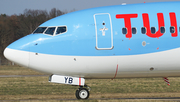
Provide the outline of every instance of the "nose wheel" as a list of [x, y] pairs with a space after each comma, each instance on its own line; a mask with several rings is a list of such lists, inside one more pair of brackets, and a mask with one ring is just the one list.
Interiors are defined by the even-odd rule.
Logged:
[[[88, 99], [90, 94], [89, 93], [90, 90], [85, 89], [87, 88], [80, 87], [78, 90], [77, 89], [75, 94], [77, 99], [82, 99], [83, 100]], [[90, 89], [89, 86], [88, 88]]]

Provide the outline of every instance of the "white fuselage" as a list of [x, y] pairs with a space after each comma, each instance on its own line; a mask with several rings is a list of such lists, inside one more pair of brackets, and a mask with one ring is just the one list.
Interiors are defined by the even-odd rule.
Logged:
[[[20, 51], [7, 48], [6, 47], [5, 53], [6, 57], [13, 60], [13, 59], [17, 61], [16, 63], [20, 64], [26, 67], [32, 68], [32, 69], [51, 74], [64, 75], [77, 77], [92, 78], [121, 78], [142, 77], [161, 77], [176, 76], [180, 76], [180, 68], [179, 70], [180, 62], [179, 64], [180, 56], [180, 55], [177, 54], [180, 52], [180, 48], [175, 49], [166, 51], [148, 54], [137, 55], [121, 56], [67, 56], [53, 55], [43, 54], [37, 53], [39, 54], [24, 51]], [[23, 60], [26, 59], [28, 60]], [[17, 63], [20, 62], [22, 63]]]

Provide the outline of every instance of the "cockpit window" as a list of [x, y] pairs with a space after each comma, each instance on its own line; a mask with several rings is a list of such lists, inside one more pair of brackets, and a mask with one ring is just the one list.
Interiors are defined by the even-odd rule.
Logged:
[[62, 27], [58, 27], [56, 33], [56, 34], [60, 34], [66, 32], [66, 27], [64, 26]]
[[56, 27], [49, 27], [45, 32], [45, 34], [53, 35]]
[[55, 26], [51, 27], [38, 27], [33, 33], [33, 34], [42, 33], [40, 34], [44, 34], [53, 35], [51, 36], [61, 34], [67, 32], [67, 27], [65, 26]]
[[33, 33], [33, 34], [38, 33], [43, 33], [46, 29], [48, 27], [40, 27], [36, 29]]

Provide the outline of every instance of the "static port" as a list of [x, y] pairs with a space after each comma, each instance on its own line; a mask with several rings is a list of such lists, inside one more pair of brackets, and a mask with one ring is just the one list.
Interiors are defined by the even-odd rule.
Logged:
[[152, 67], [151, 66], [150, 71], [153, 71], [155, 69]]

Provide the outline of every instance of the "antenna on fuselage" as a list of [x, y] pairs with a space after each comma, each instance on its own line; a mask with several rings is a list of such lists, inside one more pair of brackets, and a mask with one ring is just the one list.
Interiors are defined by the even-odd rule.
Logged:
[[126, 3], [122, 3], [122, 5], [126, 5]]

